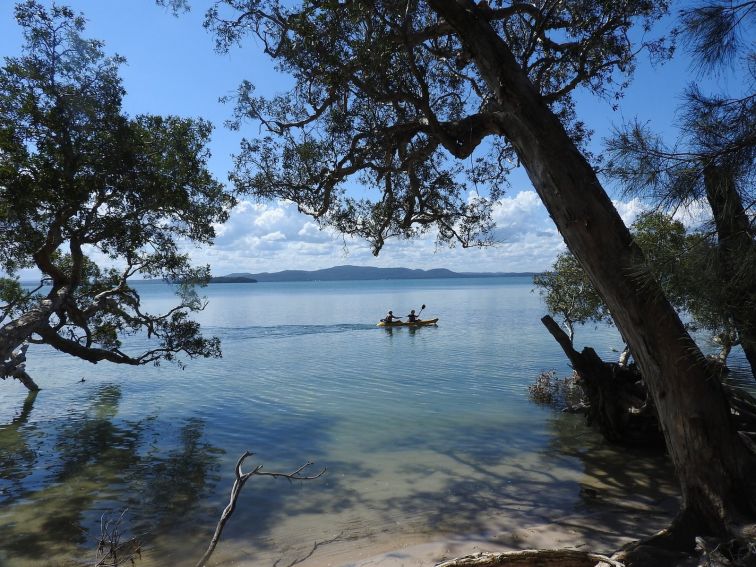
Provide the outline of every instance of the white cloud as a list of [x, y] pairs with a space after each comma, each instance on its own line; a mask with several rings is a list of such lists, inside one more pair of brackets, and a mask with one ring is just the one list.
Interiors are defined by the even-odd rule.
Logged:
[[258, 214], [254, 220], [254, 225], [263, 229], [274, 227], [278, 227], [284, 220], [286, 216], [286, 211], [282, 208], [269, 208], [264, 205], [258, 205], [260, 204], [254, 206], [256, 207]]
[[[293, 204], [282, 202], [259, 204], [244, 201], [236, 208], [213, 248], [193, 254], [198, 262], [211, 264], [214, 273], [277, 271], [287, 269], [318, 269], [340, 264], [372, 265], [382, 267], [402, 266], [425, 269], [443, 267], [458, 271], [539, 271], [549, 267], [558, 253], [566, 249], [563, 240], [534, 190], [523, 190], [502, 199], [494, 208], [493, 217], [497, 225], [494, 235], [497, 244], [491, 247], [467, 249], [437, 245], [434, 231], [414, 240], [393, 239], [388, 241], [378, 257], [374, 257], [367, 242], [343, 237], [330, 230], [321, 230], [311, 218], [299, 213]], [[626, 224], [630, 224], [645, 207], [638, 199], [613, 202]]]
[[[563, 241], [534, 190], [525, 190], [505, 197], [494, 208], [493, 215], [497, 225], [494, 236], [498, 243], [493, 247], [465, 249], [459, 247], [437, 246], [434, 231], [412, 240], [390, 239], [378, 257], [374, 257], [367, 242], [343, 237], [330, 230], [320, 230], [312, 218], [298, 212], [296, 206], [284, 202], [258, 203], [243, 201], [235, 208], [227, 224], [217, 227], [216, 246], [199, 248], [189, 245], [185, 248], [196, 264], [210, 264], [215, 275], [237, 272], [268, 272], [289, 269], [319, 269], [341, 264], [369, 265], [383, 267], [401, 266], [426, 269], [442, 267], [458, 271], [539, 271], [549, 267], [558, 253], [566, 249]], [[645, 207], [635, 199], [627, 202], [615, 201], [615, 205], [626, 223], [630, 224]]]
[[633, 198], [632, 200], [626, 202], [614, 200], [612, 202], [620, 215], [626, 226], [630, 226], [636, 219], [639, 215], [648, 210], [648, 206], [644, 204], [637, 198]]
[[314, 242], [321, 242], [332, 239], [328, 231], [321, 230], [315, 222], [307, 221], [297, 233], [297, 237], [303, 241]]
[[712, 216], [711, 209], [707, 202], [703, 200], [698, 200], [676, 210], [673, 215], [673, 218], [681, 222], [688, 229], [695, 229], [712, 220]]
[[266, 242], [271, 242], [278, 241], [287, 240], [287, 237], [280, 231], [276, 231], [271, 233], [266, 234], [259, 239]]
[[512, 242], [520, 240], [527, 236], [534, 236], [540, 233], [549, 232], [553, 228], [553, 224], [535, 191], [522, 191], [511, 197], [506, 197], [496, 204], [493, 211], [493, 218], [497, 226], [495, 233], [496, 240], [503, 242]]

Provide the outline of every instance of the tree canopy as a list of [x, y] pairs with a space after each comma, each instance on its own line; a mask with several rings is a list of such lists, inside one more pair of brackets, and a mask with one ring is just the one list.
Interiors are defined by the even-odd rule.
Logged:
[[[440, 241], [472, 245], [490, 242], [491, 206], [506, 187], [506, 174], [520, 163], [515, 151], [503, 132], [501, 121], [504, 111], [474, 61], [470, 52], [443, 17], [425, 2], [352, 2], [308, 1], [294, 4], [272, 0], [222, 0], [214, 3], [205, 25], [215, 32], [219, 50], [226, 51], [249, 35], [258, 40], [280, 70], [291, 75], [296, 83], [290, 91], [270, 99], [256, 96], [253, 83], [245, 80], [236, 92], [233, 125], [241, 129], [249, 120], [262, 123], [265, 136], [243, 140], [233, 177], [237, 188], [261, 198], [281, 198], [296, 202], [300, 210], [343, 233], [367, 238], [377, 255], [388, 237], [408, 238], [435, 228]], [[633, 24], [646, 25], [665, 11], [665, 2], [560, 2], [549, 0], [533, 3], [479, 3], [475, 14], [489, 23], [507, 42], [519, 64], [579, 145], [589, 134], [575, 115], [573, 94], [579, 86], [605, 97], [617, 96], [633, 67], [633, 55], [645, 45], [633, 45], [628, 37]]]
[[575, 325], [603, 321], [608, 315], [605, 303], [574, 256], [567, 251], [557, 256], [550, 270], [534, 276], [533, 282], [543, 298], [549, 313], [559, 316], [567, 330], [570, 342], [574, 342]]
[[[14, 376], [35, 387], [23, 366], [24, 352], [16, 350], [25, 342], [40, 343], [91, 362], [106, 361], [135, 365], [172, 360], [180, 353], [190, 356], [220, 356], [218, 339], [203, 337], [189, 314], [205, 306], [193, 287], [209, 280], [209, 267], [193, 267], [182, 247], [190, 243], [211, 245], [214, 235], [213, 223], [224, 222], [234, 200], [207, 170], [208, 143], [212, 128], [206, 121], [170, 116], [141, 115], [130, 118], [121, 107], [125, 92], [117, 72], [123, 58], [105, 56], [102, 42], [83, 37], [84, 18], [65, 7], [54, 6], [47, 11], [39, 2], [29, 0], [16, 6], [16, 17], [26, 39], [22, 56], [6, 59], [0, 71], [0, 268], [11, 277], [0, 279], [0, 370], [3, 377]], [[169, 312], [154, 315], [143, 308], [138, 291], [130, 283], [134, 276], [165, 279], [176, 284], [179, 301]], [[23, 268], [37, 268], [43, 276], [40, 285], [30, 292], [14, 276]], [[144, 334], [151, 340], [150, 346], [139, 352], [123, 348], [125, 335]]]

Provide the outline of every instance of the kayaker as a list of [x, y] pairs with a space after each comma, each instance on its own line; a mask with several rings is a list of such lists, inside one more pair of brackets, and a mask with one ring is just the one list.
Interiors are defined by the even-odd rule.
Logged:
[[400, 317], [394, 316], [392, 311], [390, 309], [387, 314], [382, 321], [386, 323], [392, 323], [396, 320], [398, 320], [402, 318]]
[[413, 308], [408, 316], [407, 314], [409, 324], [410, 323], [414, 323], [418, 321], [419, 320], [417, 314], [416, 316], [415, 311]]

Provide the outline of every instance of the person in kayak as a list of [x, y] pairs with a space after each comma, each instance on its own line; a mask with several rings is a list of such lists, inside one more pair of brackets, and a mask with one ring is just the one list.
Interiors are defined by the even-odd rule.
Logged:
[[410, 323], [414, 323], [420, 320], [416, 314], [414, 309], [413, 308], [408, 316], [407, 314], [408, 322]]
[[386, 323], [392, 323], [402, 318], [400, 317], [394, 316], [392, 311], [390, 309], [387, 314], [382, 321]]

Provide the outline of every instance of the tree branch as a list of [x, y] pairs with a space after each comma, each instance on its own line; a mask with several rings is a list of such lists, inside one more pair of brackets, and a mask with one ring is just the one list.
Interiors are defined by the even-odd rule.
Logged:
[[204, 567], [207, 563], [212, 555], [219, 541], [226, 523], [235, 510], [238, 497], [245, 483], [253, 476], [270, 476], [274, 478], [284, 478], [290, 480], [312, 480], [321, 477], [326, 471], [325, 467], [318, 474], [310, 476], [300, 474], [314, 463], [308, 461], [291, 473], [263, 472], [262, 465], [258, 465], [252, 470], [246, 473], [242, 473], [242, 466], [246, 458], [255, 454], [247, 451], [238, 459], [235, 469], [235, 480], [231, 492], [229, 503], [224, 509], [208, 547], [201, 559], [197, 562], [196, 567]]

